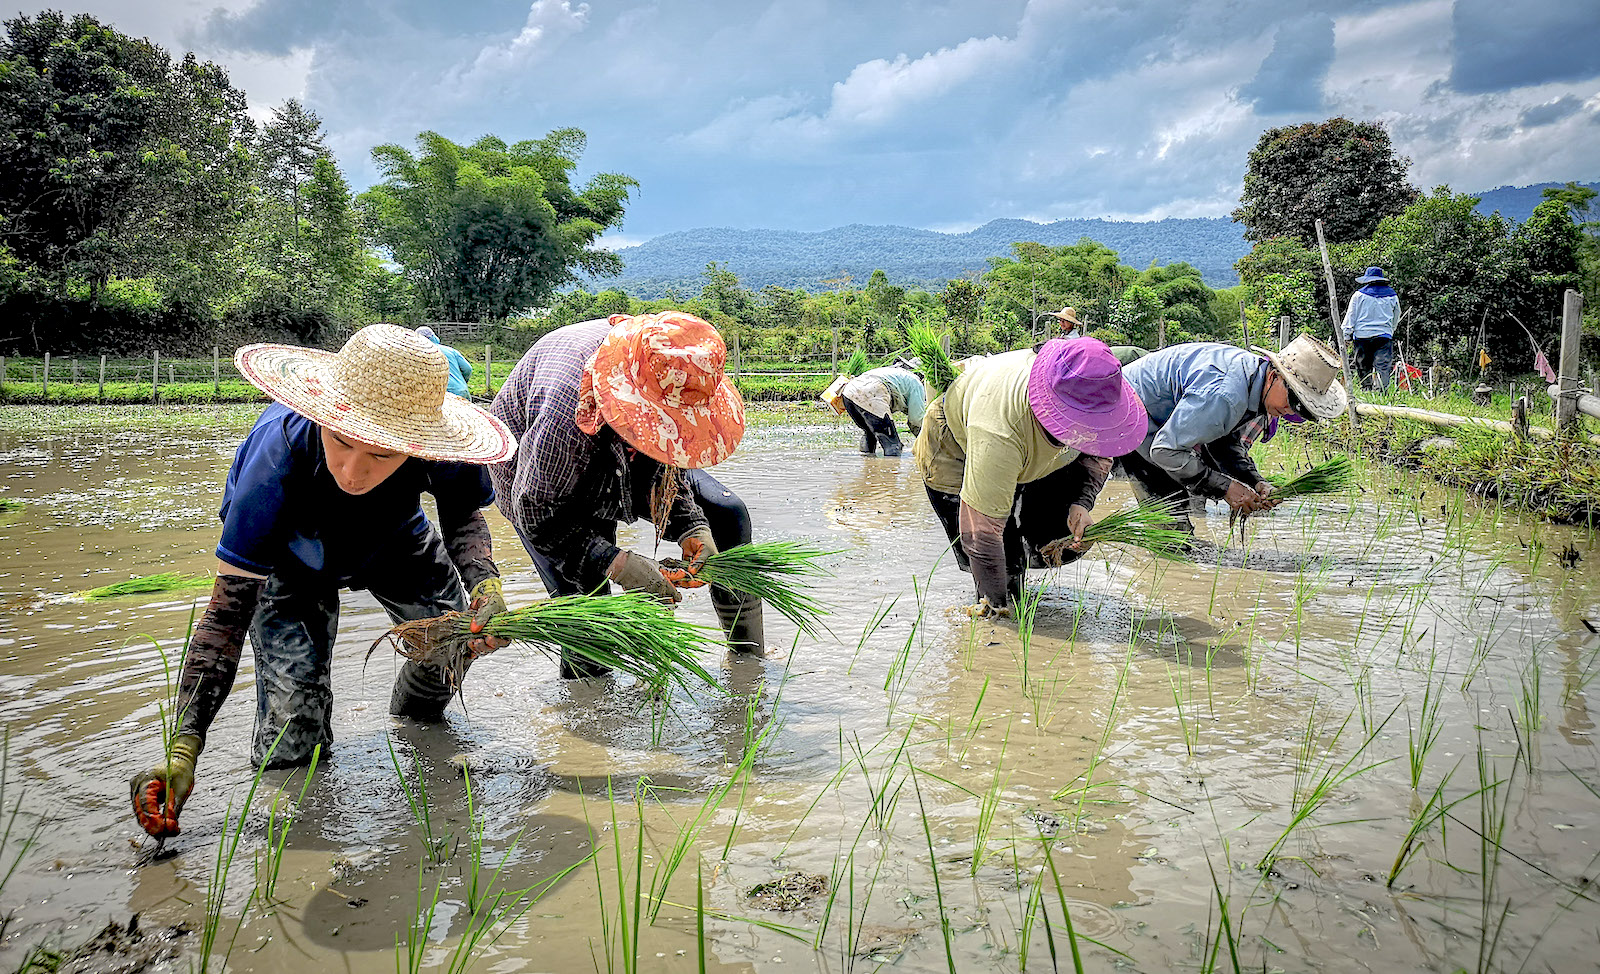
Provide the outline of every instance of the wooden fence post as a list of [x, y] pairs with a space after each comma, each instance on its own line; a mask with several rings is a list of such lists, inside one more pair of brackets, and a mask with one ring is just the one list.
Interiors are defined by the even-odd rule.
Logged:
[[169, 362], [168, 370], [169, 374], [169, 385], [174, 384], [175, 382], [175, 366]]
[[220, 350], [218, 346], [213, 346], [213, 353], [214, 396], [220, 395]]
[[48, 389], [50, 366], [50, 353], [45, 351], [43, 361], [42, 399], [48, 400]]
[[1581, 391], [1578, 381], [1580, 332], [1583, 300], [1580, 292], [1569, 288], [1565, 293], [1564, 299], [1558, 384], [1561, 391], [1555, 406], [1555, 423], [1558, 433], [1569, 433], [1577, 423], [1577, 393]]
[[1335, 280], [1321, 222], [1318, 218], [1315, 222], [1315, 229], [1324, 270], [1328, 293], [1330, 320], [1334, 337], [1341, 361], [1341, 366], [1345, 375], [1351, 382], [1347, 390], [1351, 393], [1347, 398], [1347, 412], [1352, 431], [1360, 427], [1355, 405], [1355, 392], [1361, 385], [1360, 379], [1351, 373], [1351, 362], [1345, 348], [1342, 333], [1342, 326], [1338, 312], [1338, 305]]
[[71, 361], [71, 366], [72, 384], [76, 385], [78, 382], [78, 360], [75, 356]]
[[152, 397], [152, 404], [158, 403], [159, 399], [159, 351], [154, 349], [153, 354], [152, 379], [153, 384]]
[[838, 355], [839, 329], [837, 323], [832, 324], [832, 343], [831, 360], [832, 374], [838, 375]]
[[4, 356], [0, 354], [0, 402], [4, 402], [4, 392], [3, 388], [6, 375], [6, 360]]
[[1290, 316], [1280, 316], [1279, 323], [1279, 342], [1280, 350], [1289, 343], [1292, 319]]
[[104, 402], [105, 395], [104, 391], [106, 363], [106, 355], [102, 353], [100, 356], [99, 367], [99, 385], [98, 398], [100, 402]]
[[492, 345], [485, 345], [485, 392], [486, 396], [493, 396], [492, 383]]
[[1158, 326], [1156, 346], [1157, 350], [1164, 348], [1166, 345], [1167, 321], [1163, 316], [1158, 322]]
[[739, 379], [741, 372], [742, 360], [740, 338], [736, 332], [733, 337], [733, 355], [734, 363], [733, 372], [735, 380]]

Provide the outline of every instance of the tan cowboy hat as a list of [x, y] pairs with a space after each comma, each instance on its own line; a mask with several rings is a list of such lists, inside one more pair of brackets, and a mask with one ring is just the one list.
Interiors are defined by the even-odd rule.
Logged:
[[670, 310], [637, 316], [613, 315], [608, 319], [612, 327], [587, 365], [580, 387], [575, 420], [582, 431], [596, 434], [602, 421], [613, 428], [630, 446], [661, 462], [685, 469], [708, 467], [728, 458], [742, 438], [745, 424], [743, 400], [723, 372], [727, 352], [718, 331], [708, 322], [688, 313]]
[[1072, 307], [1067, 306], [1057, 311], [1047, 312], [1048, 315], [1056, 317], [1066, 323], [1070, 323], [1072, 326], [1081, 328], [1083, 324]]
[[1334, 418], [1346, 410], [1348, 394], [1339, 380], [1342, 367], [1340, 354], [1323, 342], [1303, 332], [1279, 352], [1253, 345], [1252, 350], [1266, 357], [1283, 377], [1293, 395], [1303, 407], [1308, 419], [1324, 421]]
[[446, 394], [450, 366], [439, 348], [413, 330], [390, 324], [372, 324], [357, 331], [337, 353], [296, 346], [266, 343], [243, 346], [235, 354], [235, 365], [248, 381], [288, 408], [350, 439], [425, 459], [485, 464], [505, 461], [514, 455], [517, 443], [504, 423], [470, 401]]

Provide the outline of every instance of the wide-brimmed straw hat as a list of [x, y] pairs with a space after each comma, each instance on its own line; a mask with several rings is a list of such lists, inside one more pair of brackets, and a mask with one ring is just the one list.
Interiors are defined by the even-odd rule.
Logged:
[[1361, 277], [1356, 278], [1357, 283], [1364, 284], [1376, 282], [1389, 282], [1382, 267], [1376, 266], [1369, 266]]
[[1067, 306], [1057, 311], [1046, 312], [1046, 314], [1060, 319], [1064, 323], [1068, 323], [1075, 327], [1082, 327], [1082, 323], [1075, 311], [1073, 307]]
[[1325, 343], [1308, 334], [1301, 334], [1278, 352], [1256, 345], [1252, 350], [1267, 357], [1283, 378], [1310, 418], [1319, 421], [1330, 420], [1346, 410], [1348, 394], [1339, 380], [1342, 364], [1339, 353]]
[[602, 421], [611, 427], [631, 446], [658, 461], [682, 468], [701, 468], [726, 460], [741, 441], [745, 426], [743, 401], [724, 373], [727, 348], [715, 328], [700, 318], [676, 310], [636, 316], [612, 315], [611, 329], [585, 369], [576, 418], [579, 428], [591, 434], [597, 432]]
[[1132, 386], [1123, 378], [1120, 363], [1104, 343], [1094, 338], [1071, 340], [1057, 338], [1042, 344], [1029, 371], [1028, 396], [1034, 415], [1047, 432], [1059, 443], [1093, 456], [1113, 458], [1132, 452], [1145, 438], [1148, 422], [1147, 412]]
[[446, 395], [450, 368], [441, 349], [413, 330], [391, 324], [372, 324], [357, 331], [337, 353], [296, 346], [266, 343], [243, 346], [235, 354], [235, 365], [248, 381], [288, 408], [352, 440], [421, 458], [484, 464], [505, 461], [514, 455], [517, 443], [503, 422], [463, 398]]

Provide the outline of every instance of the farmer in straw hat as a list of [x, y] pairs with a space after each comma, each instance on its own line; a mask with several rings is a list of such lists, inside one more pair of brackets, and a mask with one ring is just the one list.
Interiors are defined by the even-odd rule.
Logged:
[[[612, 581], [628, 591], [646, 591], [669, 603], [681, 600], [676, 587], [697, 587], [691, 571], [716, 551], [751, 541], [750, 517], [742, 500], [703, 469], [727, 459], [743, 437], [743, 402], [723, 371], [727, 351], [713, 326], [687, 313], [666, 311], [638, 316], [618, 315], [559, 328], [536, 342], [520, 360], [490, 406], [520, 442], [516, 463], [492, 467], [497, 505], [516, 530], [551, 596], [604, 592]], [[733, 649], [758, 652], [764, 649], [763, 608], [761, 601], [711, 586], [711, 601]], [[664, 540], [678, 544], [690, 571], [666, 570], [652, 558], [616, 545], [617, 524], [641, 518], [653, 522], [657, 544]], [[579, 660], [562, 659], [563, 678], [599, 675]]]
[[1057, 319], [1062, 337], [1073, 338], [1080, 337], [1083, 333], [1083, 324], [1072, 306], [1066, 306], [1059, 310], [1045, 313], [1044, 317], [1053, 317]]
[[[175, 834], [208, 728], [233, 686], [247, 630], [253, 647], [258, 702], [251, 759], [260, 767], [301, 766], [332, 739], [331, 657], [337, 629], [341, 588], [367, 589], [397, 623], [472, 608], [474, 631], [505, 606], [483, 509], [494, 497], [485, 465], [511, 458], [517, 443], [504, 425], [481, 408], [446, 393], [449, 367], [440, 349], [410, 329], [378, 323], [359, 330], [338, 353], [274, 344], [246, 345], [234, 357], [241, 374], [273, 398], [237, 451], [224, 486], [217, 574], [210, 602], [194, 629], [179, 682], [177, 734], [168, 759], [130, 781], [135, 816], [157, 838]], [[454, 689], [442, 667], [406, 662], [392, 687], [391, 714], [438, 721]], [[420, 494], [433, 494], [440, 519], [437, 528], [421, 511]], [[482, 653], [504, 644], [485, 636], [470, 648]]]
[[[1138, 398], [1122, 377], [1121, 365], [1102, 341], [1086, 339], [1046, 341], [1035, 350], [1021, 350], [972, 361], [928, 411], [913, 451], [931, 504], [953, 546], [958, 565], [973, 574], [978, 602], [967, 610], [971, 615], [1010, 614], [1012, 601], [1020, 597], [1027, 567], [1046, 567], [1039, 553], [1050, 542], [1069, 537], [1079, 541], [1091, 521], [1089, 514], [1110, 471], [1110, 458], [1133, 448], [1145, 431], [1146, 417]], [[1073, 550], [1063, 560], [1075, 560], [1083, 551]]]
[[1353, 345], [1353, 370], [1359, 381], [1365, 383], [1372, 377], [1374, 389], [1386, 391], [1392, 373], [1394, 356], [1393, 335], [1400, 316], [1398, 297], [1381, 267], [1369, 266], [1356, 282], [1362, 286], [1352, 294], [1341, 326], [1343, 337]]
[[1139, 358], [1123, 370], [1148, 412], [1148, 430], [1141, 443], [1117, 460], [1140, 497], [1174, 498], [1186, 503], [1175, 527], [1192, 534], [1188, 502], [1193, 498], [1222, 498], [1235, 512], [1248, 513], [1271, 506], [1271, 487], [1251, 460], [1248, 449], [1258, 435], [1270, 438], [1278, 421], [1328, 420], [1345, 410], [1346, 391], [1339, 381], [1340, 356], [1323, 342], [1303, 333], [1279, 352], [1257, 347], [1249, 350], [1222, 343], [1194, 342], [1171, 346]]

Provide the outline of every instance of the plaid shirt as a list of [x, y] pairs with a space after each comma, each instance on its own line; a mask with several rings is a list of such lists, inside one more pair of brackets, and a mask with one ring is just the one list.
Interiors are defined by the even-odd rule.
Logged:
[[[600, 523], [649, 518], [649, 495], [660, 464], [633, 450], [607, 425], [591, 436], [578, 428], [575, 418], [581, 378], [588, 363], [611, 328], [607, 320], [593, 320], [560, 328], [536, 342], [521, 359], [489, 408], [520, 441], [514, 462], [490, 466], [498, 509], [514, 524], [525, 541], [553, 564], [559, 575], [577, 579], [585, 562], [604, 572], [620, 549], [597, 529]], [[687, 489], [680, 491], [669, 516], [665, 536], [677, 540], [707, 521]]]

